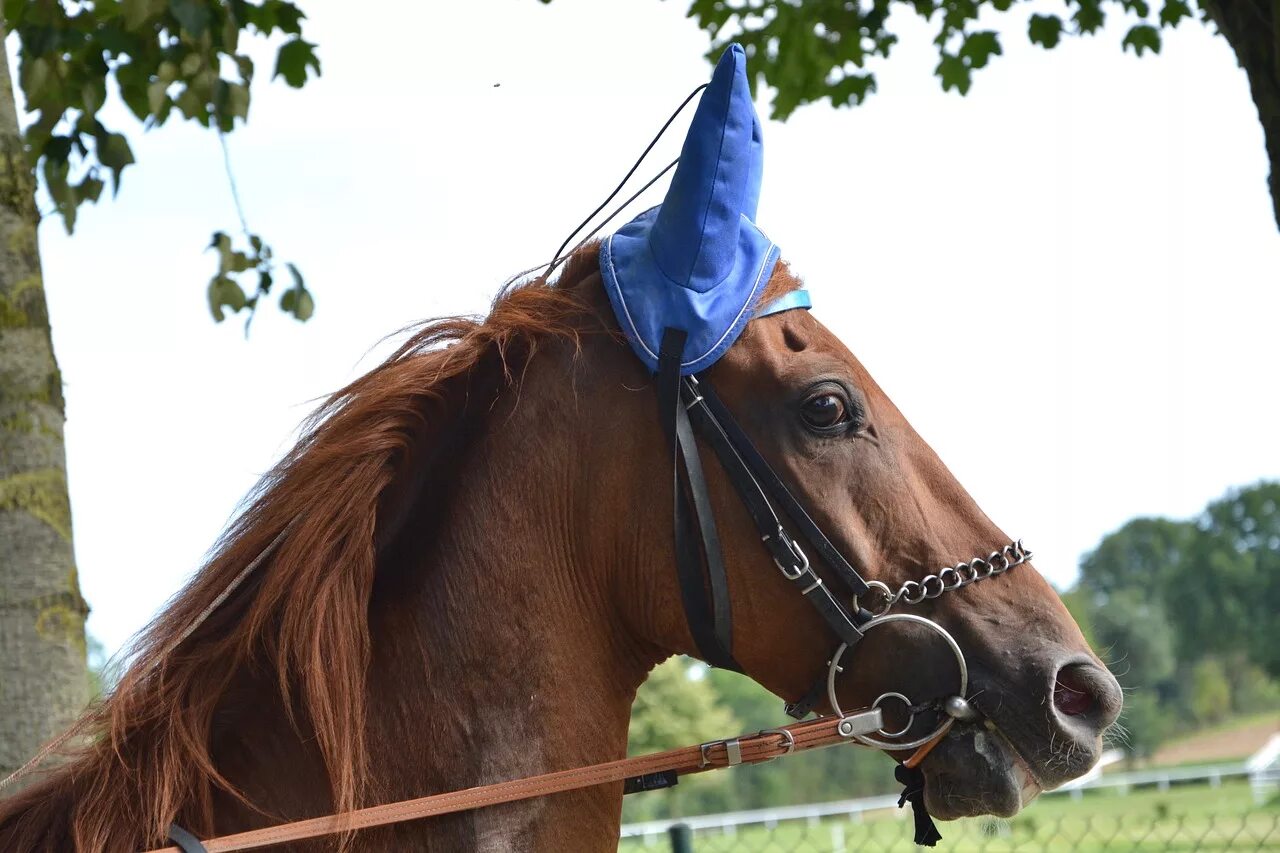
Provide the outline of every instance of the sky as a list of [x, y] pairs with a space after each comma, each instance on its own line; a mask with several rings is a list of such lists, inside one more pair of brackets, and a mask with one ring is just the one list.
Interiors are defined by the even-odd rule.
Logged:
[[[939, 90], [929, 25], [901, 10], [891, 20], [902, 39], [890, 60], [875, 63], [880, 92], [858, 109], [805, 106], [785, 123], [765, 122], [765, 179], [758, 220], [814, 292], [815, 315], [840, 335], [998, 525], [1036, 550], [1038, 569], [1062, 589], [1073, 582], [1079, 557], [1135, 515], [1190, 516], [1231, 487], [1280, 476], [1274, 342], [1280, 309], [1280, 237], [1270, 211], [1262, 133], [1243, 73], [1225, 41], [1193, 22], [1167, 35], [1162, 55], [1139, 59], [1120, 50], [1123, 24], [1048, 51], [1026, 44], [1026, 17], [1055, 7], [1038, 1], [988, 23], [1004, 33], [1005, 54], [979, 73], [967, 98]], [[305, 326], [274, 310], [260, 312], [248, 341], [238, 319], [214, 325], [203, 297], [216, 257], [203, 251], [211, 232], [237, 223], [215, 135], [177, 122], [148, 133], [112, 105], [136, 152], [117, 199], [83, 211], [72, 239], [51, 219], [39, 231], [55, 344], [66, 384], [68, 461], [77, 559], [92, 634], [114, 653], [193, 573], [248, 489], [294, 441], [296, 426], [320, 398], [378, 362], [387, 333], [441, 313], [482, 313], [507, 276], [547, 259], [565, 236], [608, 193], [676, 105], [709, 75], [706, 40], [679, 1], [483, 0], [442, 5], [378, 0], [352, 15], [350, 5], [303, 3], [325, 73], [300, 92], [267, 81], [270, 53], [261, 49], [250, 124], [228, 140], [248, 224], [304, 271], [318, 307]], [[685, 124], [676, 123], [639, 174], [642, 181], [677, 155]], [[661, 200], [662, 181], [632, 212]]]

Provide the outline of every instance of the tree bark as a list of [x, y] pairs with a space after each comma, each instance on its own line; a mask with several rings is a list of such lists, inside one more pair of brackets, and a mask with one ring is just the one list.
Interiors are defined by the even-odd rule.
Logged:
[[1280, 0], [1202, 0], [1202, 6], [1232, 47], [1241, 66], [1245, 70], [1264, 131], [1265, 143], [1270, 164], [1269, 184], [1276, 221], [1280, 227]]
[[[0, 44], [0, 780], [20, 766], [54, 735], [66, 728], [83, 709], [89, 697], [84, 624], [88, 609], [80, 594], [73, 553], [63, 431], [65, 418], [61, 376], [54, 356], [36, 238], [35, 181], [21, 143], [13, 85], [5, 53]], [[0, 21], [0, 41], [6, 31]]]

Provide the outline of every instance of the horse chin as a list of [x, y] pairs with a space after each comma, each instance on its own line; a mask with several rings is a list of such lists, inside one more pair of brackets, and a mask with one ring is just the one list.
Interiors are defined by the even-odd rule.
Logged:
[[957, 726], [929, 755], [921, 765], [925, 778], [925, 802], [931, 814], [941, 820], [980, 815], [1013, 816], [1035, 799], [1043, 789], [1026, 763], [999, 732], [979, 726]]

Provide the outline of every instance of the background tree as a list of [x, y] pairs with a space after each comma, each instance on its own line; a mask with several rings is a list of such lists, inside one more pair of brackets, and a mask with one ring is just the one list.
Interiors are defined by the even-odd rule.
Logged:
[[1265, 483], [1229, 492], [1225, 497], [1210, 504], [1198, 520], [1199, 535], [1193, 540], [1189, 559], [1182, 564], [1173, 580], [1176, 591], [1169, 595], [1167, 607], [1182, 627], [1180, 639], [1184, 656], [1208, 651], [1222, 655], [1237, 651], [1274, 677], [1280, 677], [1280, 648], [1276, 633], [1276, 614], [1280, 612], [1280, 483]]
[[1280, 483], [1263, 483], [1231, 491], [1211, 504], [1192, 522], [1145, 518], [1132, 520], [1103, 539], [1082, 561], [1079, 585], [1064, 596], [1091, 630], [1094, 642], [1127, 690], [1124, 720], [1130, 733], [1130, 746], [1135, 756], [1149, 755], [1165, 738], [1198, 726], [1220, 722], [1231, 715], [1274, 710], [1280, 697], [1274, 615], [1280, 605]]
[[[759, 0], [734, 4], [725, 0], [692, 0], [689, 13], [713, 39], [708, 56], [714, 60], [731, 40], [744, 44], [754, 77], [776, 89], [772, 116], [782, 121], [802, 105], [825, 99], [835, 106], [860, 104], [877, 89], [873, 61], [887, 58], [898, 39], [890, 25], [892, 11], [901, 9], [938, 23], [935, 43], [939, 60], [935, 70], [943, 89], [968, 94], [974, 73], [1002, 53], [1000, 33], [979, 26], [979, 16], [1011, 11], [1017, 0], [870, 0], [856, 4], [842, 0]], [[1276, 221], [1280, 223], [1280, 7], [1270, 0], [1157, 0], [1066, 0], [1067, 15], [1037, 13], [1030, 16], [1027, 35], [1030, 42], [1050, 50], [1067, 37], [1097, 34], [1110, 14], [1123, 16], [1130, 24], [1119, 46], [1140, 56], [1161, 51], [1161, 29], [1177, 27], [1185, 18], [1199, 19], [1220, 29], [1247, 75], [1263, 129], [1271, 169], [1269, 182]]]
[[[274, 73], [296, 88], [320, 70], [313, 46], [301, 37], [302, 11], [284, 0], [95, 0], [91, 2], [4, 0], [1, 33], [18, 35], [18, 79], [31, 119], [22, 130], [7, 57], [0, 57], [0, 711], [0, 778], [7, 776], [77, 715], [88, 700], [84, 624], [88, 609], [80, 593], [73, 557], [63, 432], [65, 420], [61, 378], [53, 352], [37, 246], [37, 173], [42, 181], [41, 198], [71, 232], [79, 204], [98, 201], [109, 180], [114, 195], [134, 157], [126, 136], [105, 124], [114, 96], [149, 130], [178, 115], [225, 135], [247, 120], [254, 63], [239, 47], [242, 34], [282, 35]], [[253, 313], [272, 289], [274, 264], [269, 245], [243, 225], [239, 244], [224, 231], [212, 235], [219, 265], [208, 286], [209, 309], [219, 321], [227, 310]], [[310, 316], [314, 304], [297, 269], [289, 265], [291, 284], [281, 295], [280, 306], [301, 321]], [[251, 297], [237, 280], [244, 274], [255, 279]]]
[[1093, 551], [1081, 558], [1080, 569], [1083, 588], [1095, 595], [1108, 596], [1121, 590], [1139, 589], [1144, 586], [1159, 587], [1170, 583], [1179, 572], [1182, 564], [1197, 533], [1194, 523], [1158, 518], [1138, 518], [1127, 523], [1118, 530], [1106, 536]]
[[[741, 724], [704, 677], [705, 666], [677, 656], [654, 668], [634, 702], [628, 736], [628, 754], [638, 755], [675, 748], [722, 737], [741, 730]], [[626, 801], [626, 818], [635, 821], [665, 816], [723, 810], [731, 805], [726, 793], [729, 780], [726, 774], [704, 774], [680, 780], [679, 787], [630, 798]]]

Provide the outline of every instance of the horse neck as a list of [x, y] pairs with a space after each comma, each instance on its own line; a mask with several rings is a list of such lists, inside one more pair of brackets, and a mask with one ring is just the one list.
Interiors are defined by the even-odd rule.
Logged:
[[[581, 514], [591, 498], [580, 493], [591, 478], [568, 476], [578, 437], [547, 422], [573, 406], [560, 382], [541, 379], [558, 371], [531, 368], [521, 388], [486, 417], [486, 423], [455, 464], [447, 500], [437, 501], [433, 519], [421, 518], [416, 507], [404, 540], [380, 568], [369, 613], [373, 655], [369, 671], [367, 738], [375, 801], [393, 801], [621, 758], [625, 755], [631, 701], [649, 669], [662, 653], [633, 639], [616, 604], [610, 561], [589, 538], [601, 519]], [[616, 844], [621, 792], [613, 785], [415, 824], [394, 842], [409, 845], [415, 836], [460, 847], [612, 849]], [[318, 813], [317, 805], [278, 801], [278, 794], [259, 789], [282, 810]], [[240, 743], [235, 752], [274, 755], [269, 777], [279, 780], [280, 756]], [[324, 771], [313, 754], [295, 762], [300, 775]], [[284, 715], [259, 738], [275, 744]], [[371, 835], [360, 842], [375, 849], [390, 838]]]

